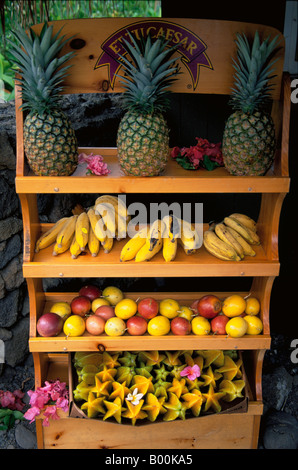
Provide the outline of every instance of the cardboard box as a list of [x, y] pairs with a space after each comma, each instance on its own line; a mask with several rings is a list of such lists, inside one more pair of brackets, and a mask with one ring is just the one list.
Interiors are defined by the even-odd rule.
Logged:
[[[242, 377], [246, 384], [242, 392], [243, 396], [242, 398], [237, 398], [230, 403], [223, 400], [220, 401], [222, 409], [218, 414], [212, 411], [203, 412], [204, 403], [199, 417], [192, 416], [191, 410], [184, 421], [186, 421], [197, 419], [202, 419], [218, 415], [240, 413], [247, 413], [248, 407], [248, 395], [249, 397], [247, 379], [243, 364], [241, 365]], [[129, 419], [124, 418], [120, 425], [112, 418], [105, 421], [102, 420], [100, 416], [93, 418], [89, 418], [75, 401], [73, 395], [73, 391], [76, 387], [78, 383], [78, 378], [73, 362], [73, 355], [70, 353], [68, 357], [69, 365], [68, 369], [69, 375], [69, 417], [85, 419], [94, 419], [98, 421], [113, 423], [117, 426], [132, 426], [132, 425]], [[161, 414], [153, 424], [148, 419], [138, 420], [134, 426], [144, 426], [153, 425], [157, 423], [173, 423], [173, 421], [163, 421]], [[182, 421], [178, 417], [175, 421]], [[242, 357], [241, 352], [239, 352], [239, 357]]]

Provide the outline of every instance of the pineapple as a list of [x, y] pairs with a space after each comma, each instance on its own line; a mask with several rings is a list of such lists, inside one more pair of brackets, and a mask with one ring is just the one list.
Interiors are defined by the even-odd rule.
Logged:
[[124, 85], [125, 90], [122, 97], [122, 104], [126, 112], [119, 125], [117, 137], [117, 142], [119, 163], [125, 175], [142, 176], [157, 176], [165, 169], [169, 154], [169, 130], [163, 114], [169, 104], [166, 96], [169, 92], [168, 88], [173, 81], [175, 76], [179, 71], [177, 65], [174, 65], [176, 58], [169, 58], [177, 46], [168, 48], [167, 43], [163, 38], [159, 38], [152, 43], [150, 35], [138, 42], [130, 33], [131, 44], [124, 39], [124, 46], [133, 63], [125, 56], [120, 56], [119, 62], [124, 66], [125, 75], [121, 80]]
[[274, 123], [270, 115], [264, 109], [269, 101], [272, 87], [269, 83], [271, 67], [276, 60], [270, 61], [276, 44], [277, 36], [269, 43], [269, 38], [260, 43], [260, 39], [257, 31], [251, 48], [245, 35], [242, 36], [238, 34], [236, 39], [238, 63], [234, 60], [235, 76], [235, 86], [232, 90], [231, 97], [231, 104], [235, 112], [228, 118], [224, 130], [222, 148], [224, 163], [227, 170], [233, 175], [256, 176], [264, 175], [273, 162], [276, 144]]
[[23, 103], [22, 108], [28, 112], [24, 123], [24, 148], [29, 165], [35, 174], [41, 176], [66, 176], [72, 174], [78, 165], [78, 153], [76, 136], [68, 118], [61, 110], [59, 106], [60, 94], [63, 88], [61, 83], [69, 66], [63, 65], [73, 54], [72, 52], [58, 58], [57, 55], [67, 41], [63, 36], [58, 38], [60, 31], [53, 36], [53, 25], [49, 26], [45, 23], [39, 36], [30, 28], [28, 36], [23, 29], [15, 31], [14, 35], [24, 50], [20, 48], [11, 42], [12, 51], [16, 64], [20, 69], [21, 76], [20, 81]]

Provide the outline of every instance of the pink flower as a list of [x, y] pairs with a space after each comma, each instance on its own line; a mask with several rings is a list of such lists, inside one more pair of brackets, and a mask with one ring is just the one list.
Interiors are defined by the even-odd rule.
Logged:
[[24, 415], [24, 418], [31, 421], [29, 422], [31, 423], [35, 420], [36, 416], [38, 416], [39, 415], [41, 411], [39, 407], [35, 406], [29, 408]]
[[111, 172], [108, 168], [107, 164], [103, 162], [103, 157], [100, 155], [93, 155], [93, 153], [92, 152], [89, 156], [83, 153], [81, 153], [78, 160], [80, 164], [81, 163], [87, 162], [88, 163], [87, 168], [87, 174], [89, 173], [97, 175], [105, 175], [109, 173]]
[[201, 370], [200, 372], [200, 367], [196, 364], [193, 366], [188, 366], [180, 372], [181, 377], [182, 376], [186, 376], [188, 379], [193, 381], [194, 380], [198, 377], [200, 376]]
[[14, 392], [0, 390], [0, 403], [1, 407], [6, 408], [8, 408], [12, 410], [16, 410], [21, 411], [25, 405], [21, 400], [22, 397], [23, 399], [24, 393], [19, 390], [15, 390]]
[[58, 414], [57, 413], [57, 406], [55, 405], [51, 405], [47, 406], [43, 414], [44, 417], [43, 422], [43, 426], [49, 426], [49, 419], [58, 420], [59, 418]]

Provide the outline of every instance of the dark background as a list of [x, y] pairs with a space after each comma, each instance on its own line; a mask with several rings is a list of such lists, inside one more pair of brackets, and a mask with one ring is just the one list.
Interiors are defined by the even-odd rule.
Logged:
[[[290, 140], [289, 147], [289, 165], [291, 182], [290, 193], [286, 196], [281, 211], [279, 236], [280, 274], [274, 281], [271, 299], [270, 322], [272, 331], [295, 338], [297, 321], [296, 316], [296, 273], [298, 269], [297, 247], [296, 243], [297, 217], [297, 159], [295, 154], [298, 147], [298, 104], [291, 104]], [[221, 141], [223, 128], [225, 119], [231, 112], [227, 103], [227, 97], [208, 97], [200, 95], [182, 95], [175, 99], [168, 116], [170, 128], [172, 123], [171, 145], [195, 145], [194, 136], [207, 138], [214, 142]], [[162, 0], [162, 16], [170, 18], [190, 18], [213, 19], [240, 21], [263, 24], [275, 27], [283, 33], [286, 1], [262, 1], [236, 2], [232, 1], [224, 2], [196, 2], [192, 1], [176, 2], [169, 0]], [[204, 202], [204, 222], [216, 218], [221, 219], [228, 209], [242, 211], [253, 217], [257, 217], [260, 202], [259, 195], [229, 195], [216, 197], [216, 195], [201, 196], [200, 202]], [[214, 279], [215, 288], [220, 283], [230, 285], [232, 290], [238, 284], [240, 289], [247, 280], [231, 279]], [[205, 279], [184, 280], [180, 279], [181, 283], [185, 282], [191, 291], [192, 283], [198, 283], [198, 290], [203, 290]], [[175, 118], [178, 107], [184, 119], [179, 123], [179, 127], [175, 128]]]

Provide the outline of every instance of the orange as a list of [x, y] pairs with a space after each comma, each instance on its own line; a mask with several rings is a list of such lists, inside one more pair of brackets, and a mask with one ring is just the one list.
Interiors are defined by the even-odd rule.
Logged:
[[160, 314], [170, 319], [174, 318], [174, 317], [178, 316], [180, 308], [179, 304], [176, 300], [168, 298], [169, 299], [164, 299], [160, 302], [159, 309]]
[[244, 317], [244, 319], [248, 325], [247, 332], [245, 332], [249, 335], [257, 335], [261, 333], [263, 329], [263, 325], [262, 320], [258, 317], [254, 315], [248, 315]]
[[231, 318], [240, 315], [245, 311], [246, 305], [246, 301], [243, 297], [238, 294], [234, 294], [232, 295], [227, 297], [224, 301], [222, 305], [222, 311], [226, 316]]
[[243, 317], [238, 316], [233, 318], [232, 318], [227, 322], [226, 327], [226, 331], [229, 336], [235, 338], [241, 337], [245, 334], [246, 334], [248, 328], [248, 324], [247, 323]]
[[161, 315], [157, 315], [157, 316], [149, 320], [147, 328], [147, 330], [150, 335], [157, 336], [162, 336], [168, 334], [170, 331], [170, 320], [166, 317]]
[[137, 311], [137, 302], [132, 299], [126, 298], [117, 303], [115, 307], [115, 313], [116, 317], [120, 318], [124, 320], [125, 320], [133, 316]]
[[119, 336], [123, 335], [126, 329], [126, 323], [121, 318], [115, 317], [111, 317], [106, 321], [105, 326], [105, 333], [109, 336]]
[[85, 322], [83, 318], [81, 316], [77, 315], [70, 315], [65, 321], [63, 327], [63, 331], [67, 337], [68, 336], [75, 337], [83, 335], [85, 331]]
[[247, 315], [256, 315], [259, 313], [260, 309], [260, 303], [258, 299], [254, 297], [248, 297], [246, 301], [246, 306], [245, 313], [247, 313]]
[[192, 332], [197, 335], [204, 336], [202, 335], [207, 335], [209, 334], [211, 330], [211, 326], [209, 321], [205, 317], [199, 316], [195, 316], [191, 322]]

